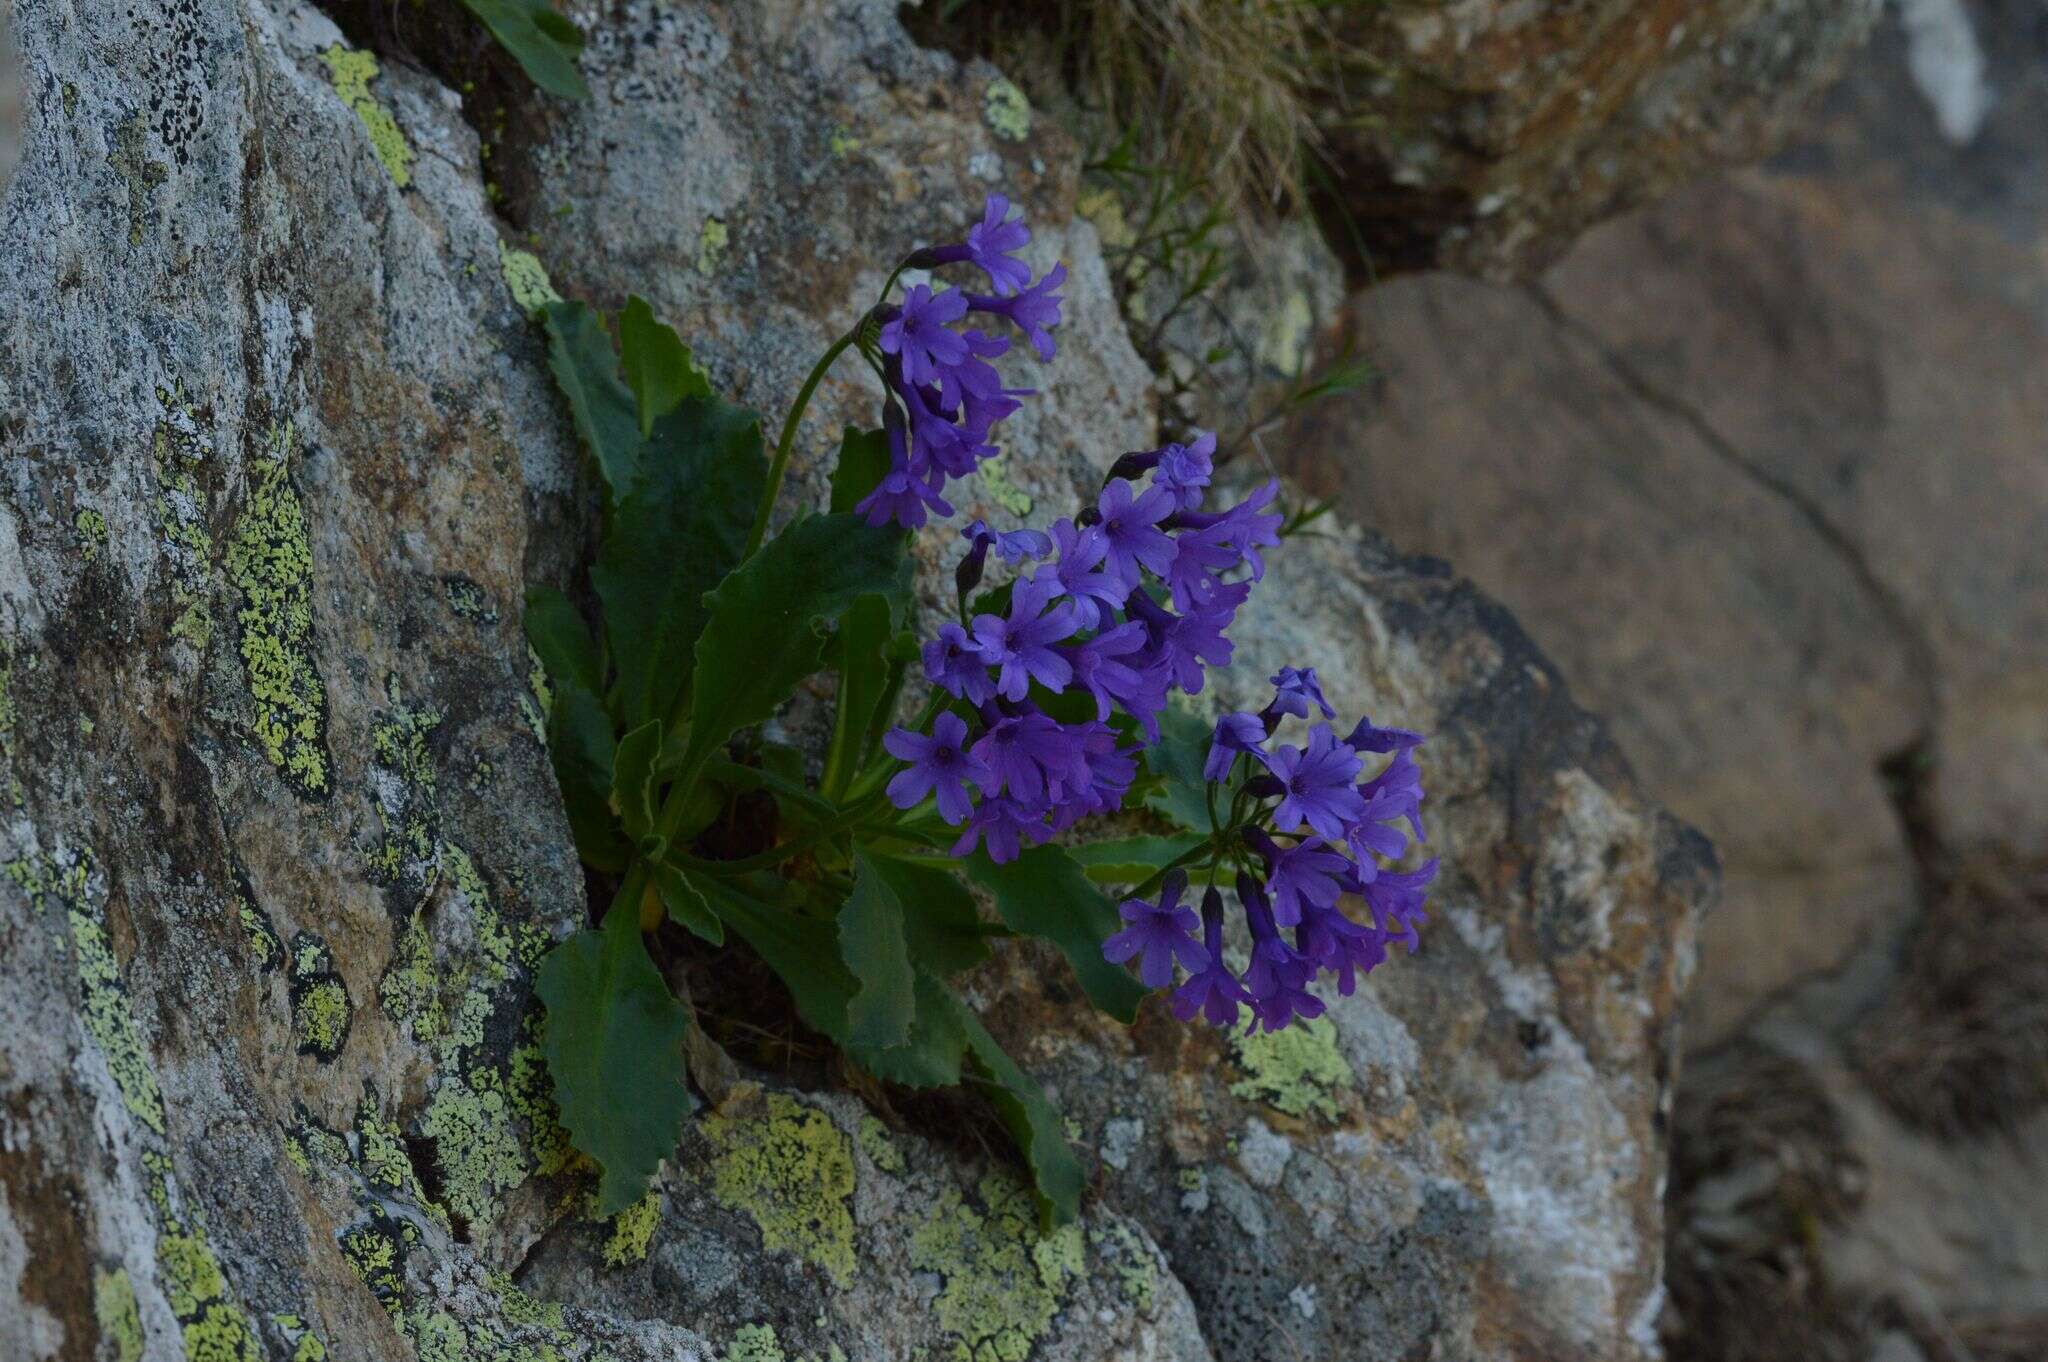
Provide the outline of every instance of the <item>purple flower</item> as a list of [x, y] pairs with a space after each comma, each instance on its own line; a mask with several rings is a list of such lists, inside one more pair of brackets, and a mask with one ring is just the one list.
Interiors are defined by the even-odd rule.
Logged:
[[1056, 346], [1049, 332], [1061, 321], [1061, 299], [1056, 291], [1063, 283], [1067, 274], [1064, 262], [1056, 265], [1034, 284], [1010, 297], [998, 298], [981, 295], [967, 295], [967, 303], [973, 310], [1005, 317], [1023, 331], [1041, 361], [1050, 361], [1056, 355]]
[[1089, 775], [1086, 787], [1068, 790], [1065, 800], [1054, 812], [1054, 828], [1062, 830], [1089, 814], [1113, 812], [1120, 808], [1137, 770], [1135, 750], [1118, 747], [1115, 732], [1100, 722], [1079, 727], [1079, 734]]
[[1268, 768], [1281, 785], [1283, 797], [1272, 818], [1276, 829], [1293, 832], [1307, 822], [1318, 834], [1331, 841], [1343, 841], [1349, 825], [1364, 812], [1365, 800], [1352, 785], [1361, 764], [1357, 754], [1338, 741], [1327, 723], [1314, 724], [1305, 749], [1282, 744], [1268, 759]]
[[1175, 554], [1173, 561], [1164, 575], [1177, 607], [1184, 610], [1193, 610], [1209, 604], [1221, 588], [1221, 576], [1240, 565], [1242, 560], [1229, 539], [1227, 526], [1220, 525], [1202, 529], [1184, 528], [1174, 536]]
[[1226, 779], [1239, 753], [1249, 753], [1264, 761], [1265, 756], [1262, 745], [1267, 735], [1259, 716], [1238, 712], [1223, 715], [1216, 723], [1212, 745], [1205, 763], [1204, 779], [1211, 782], [1220, 782]]
[[1014, 702], [1023, 700], [1033, 679], [1054, 692], [1063, 690], [1072, 678], [1072, 668], [1066, 657], [1052, 645], [1073, 635], [1079, 624], [1077, 608], [1070, 602], [1053, 603], [1061, 593], [1057, 580], [1051, 574], [1018, 580], [1013, 588], [1009, 618], [978, 614], [972, 624], [975, 642], [986, 665], [999, 668], [996, 693]]
[[[1074, 681], [1097, 700], [1097, 720], [1107, 720], [1114, 700], [1142, 708], [1149, 705], [1155, 686], [1149, 675], [1121, 660], [1144, 649], [1148, 640], [1143, 626], [1135, 623], [1126, 623], [1105, 630], [1086, 642], [1063, 650], [1072, 667]], [[1163, 688], [1157, 695], [1159, 705], [1165, 704]]]
[[1314, 958], [1321, 968], [1336, 974], [1339, 995], [1348, 997], [1355, 991], [1357, 974], [1368, 974], [1385, 960], [1387, 935], [1379, 929], [1354, 922], [1334, 905], [1307, 913], [1297, 930], [1297, 947], [1302, 954]]
[[1402, 750], [1418, 746], [1426, 740], [1422, 734], [1408, 729], [1375, 727], [1367, 717], [1362, 717], [1346, 741], [1355, 750], [1360, 752], [1383, 753]]
[[978, 706], [994, 696], [994, 687], [980, 653], [963, 628], [956, 623], [948, 622], [941, 626], [936, 635], [923, 645], [922, 657], [926, 679], [954, 695]]
[[965, 316], [969, 303], [968, 296], [955, 289], [935, 294], [928, 285], [918, 284], [907, 289], [898, 313], [880, 327], [879, 347], [883, 353], [900, 356], [905, 376], [911, 385], [936, 381], [941, 371], [964, 362], [970, 353], [965, 339], [948, 326]]
[[1427, 892], [1439, 869], [1438, 859], [1433, 858], [1413, 872], [1382, 871], [1378, 877], [1363, 888], [1363, 895], [1390, 939], [1404, 942], [1411, 954], [1420, 946], [1416, 926], [1428, 920], [1424, 908]]
[[1042, 810], [1033, 808], [1007, 796], [986, 797], [976, 808], [961, 836], [950, 850], [954, 857], [963, 857], [972, 853], [978, 841], [984, 843], [990, 859], [998, 865], [1017, 859], [1024, 839], [1038, 846], [1049, 840], [1054, 831], [1045, 824]]
[[1247, 875], [1240, 873], [1237, 879], [1238, 892], [1254, 942], [1243, 981], [1250, 995], [1257, 1023], [1270, 1033], [1286, 1027], [1296, 1016], [1309, 1020], [1322, 1014], [1325, 1005], [1305, 987], [1317, 971], [1316, 962], [1288, 945], [1280, 936], [1263, 890]]
[[1204, 895], [1202, 913], [1204, 933], [1203, 942], [1209, 963], [1193, 972], [1173, 994], [1172, 1009], [1179, 1021], [1188, 1022], [1199, 1012], [1211, 1024], [1219, 1027], [1234, 1024], [1237, 1019], [1240, 1005], [1251, 1004], [1251, 996], [1227, 966], [1223, 958], [1222, 941], [1223, 906], [1220, 891], [1211, 886]]
[[1179, 689], [1191, 695], [1201, 692], [1208, 666], [1229, 666], [1234, 647], [1222, 632], [1229, 625], [1236, 606], [1246, 598], [1250, 586], [1242, 583], [1220, 588], [1210, 605], [1177, 617], [1152, 601], [1143, 589], [1134, 590], [1125, 602], [1127, 611], [1146, 626], [1151, 642], [1151, 659]]
[[893, 522], [907, 529], [923, 527], [929, 513], [934, 512], [942, 517], [951, 517], [955, 508], [937, 493], [942, 481], [935, 474], [923, 479], [902, 468], [896, 468], [887, 474], [871, 493], [854, 506], [855, 511], [863, 515], [869, 525], [878, 526]]
[[970, 814], [972, 800], [965, 787], [969, 781], [986, 793], [992, 789], [995, 780], [987, 764], [963, 750], [967, 734], [966, 723], [957, 715], [941, 712], [934, 725], [933, 736], [926, 737], [899, 726], [884, 737], [886, 751], [911, 765], [891, 779], [886, 795], [897, 808], [911, 809], [936, 788], [938, 810], [948, 824], [958, 824]]
[[1414, 759], [1412, 747], [1403, 747], [1383, 772], [1359, 786], [1359, 792], [1369, 802], [1366, 816], [1378, 822], [1406, 817], [1417, 840], [1428, 840], [1419, 815], [1419, 807], [1424, 795], [1419, 768]]
[[947, 264], [970, 262], [984, 270], [997, 294], [1012, 295], [1029, 281], [1030, 271], [1023, 262], [1011, 258], [1011, 254], [1029, 244], [1030, 233], [1021, 220], [1005, 221], [1010, 209], [1008, 198], [992, 193], [987, 197], [982, 221], [969, 228], [965, 243], [934, 247], [915, 253], [910, 262], [914, 267], [928, 269]]
[[985, 764], [995, 777], [987, 789], [992, 794], [999, 789], [1043, 812], [1047, 800], [1058, 798], [1067, 787], [1086, 787], [1091, 776], [1081, 738], [1043, 713], [1028, 708], [1019, 714], [995, 719], [971, 750]]
[[1242, 560], [1252, 565], [1254, 581], [1262, 579], [1264, 566], [1258, 548], [1278, 545], [1278, 531], [1285, 518], [1280, 513], [1263, 511], [1278, 496], [1279, 484], [1275, 479], [1254, 491], [1244, 501], [1222, 513], [1183, 512], [1179, 518], [1179, 524], [1186, 528], [1219, 530], [1222, 538]]
[[1111, 572], [1094, 570], [1106, 558], [1107, 548], [1101, 532], [1095, 527], [1083, 528], [1068, 520], [1054, 522], [1052, 532], [1056, 561], [1050, 572], [1062, 589], [1069, 594], [1080, 613], [1080, 627], [1097, 628], [1105, 615], [1122, 604], [1128, 588]]
[[1193, 511], [1200, 507], [1213, 471], [1213, 455], [1217, 442], [1214, 433], [1204, 432], [1189, 445], [1169, 444], [1160, 451], [1153, 484], [1169, 492], [1180, 510]]
[[1172, 494], [1155, 486], [1139, 496], [1130, 482], [1113, 478], [1102, 490], [1096, 507], [1101, 519], [1096, 527], [1102, 533], [1109, 570], [1132, 588], [1141, 582], [1141, 565], [1163, 575], [1173, 566], [1177, 550], [1173, 538], [1156, 527], [1173, 509]]
[[1335, 717], [1335, 712], [1323, 696], [1314, 667], [1298, 669], [1284, 665], [1270, 680], [1275, 689], [1275, 696], [1268, 709], [1273, 712], [1307, 719], [1311, 705], [1318, 708], [1326, 719]]
[[1005, 532], [992, 531], [981, 519], [975, 519], [962, 529], [962, 537], [971, 543], [985, 547], [992, 546], [1007, 565], [1015, 567], [1028, 559], [1043, 558], [1052, 552], [1053, 542], [1049, 536], [1038, 530], [1026, 528]]
[[1192, 937], [1198, 921], [1195, 911], [1178, 904], [1187, 882], [1185, 873], [1177, 871], [1167, 874], [1158, 903], [1135, 899], [1125, 900], [1118, 908], [1126, 927], [1103, 942], [1103, 957], [1113, 963], [1123, 963], [1139, 956], [1139, 980], [1148, 988], [1158, 988], [1172, 982], [1175, 960], [1192, 973], [1209, 965], [1209, 953]]
[[1267, 863], [1267, 888], [1277, 926], [1294, 926], [1315, 910], [1334, 907], [1352, 870], [1351, 859], [1325, 848], [1321, 840], [1310, 837], [1285, 850], [1255, 829], [1247, 831], [1247, 838]]

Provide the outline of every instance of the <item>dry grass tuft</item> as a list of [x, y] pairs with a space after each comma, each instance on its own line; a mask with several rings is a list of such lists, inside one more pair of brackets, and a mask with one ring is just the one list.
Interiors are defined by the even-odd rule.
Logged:
[[1944, 1135], [1969, 1136], [2008, 1127], [2048, 1104], [2048, 871], [2022, 869], [1995, 857], [1967, 862], [1917, 929], [1894, 986], [1850, 1040], [1850, 1057], [1868, 1085], [1906, 1121]]
[[928, 1], [921, 15], [910, 16], [924, 39], [953, 50], [989, 56], [1026, 86], [1035, 101], [1073, 100], [1090, 122], [1132, 139], [1131, 155], [1201, 186], [1209, 200], [1235, 208], [1276, 208], [1300, 201], [1303, 149], [1315, 141], [1309, 100], [1328, 41], [1320, 0], [968, 0], [951, 8]]

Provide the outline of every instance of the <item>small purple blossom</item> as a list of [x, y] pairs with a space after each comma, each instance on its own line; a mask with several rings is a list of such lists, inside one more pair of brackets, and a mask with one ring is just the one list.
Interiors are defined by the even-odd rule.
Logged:
[[994, 697], [994, 685], [979, 651], [963, 627], [948, 621], [923, 645], [922, 658], [925, 674], [929, 681], [957, 697], [978, 705]]
[[1186, 874], [1176, 871], [1166, 877], [1158, 903], [1130, 898], [1118, 906], [1126, 927], [1103, 942], [1102, 955], [1112, 963], [1123, 963], [1139, 956], [1139, 980], [1148, 988], [1158, 988], [1172, 982], [1175, 961], [1192, 973], [1209, 965], [1209, 953], [1192, 936], [1199, 922], [1195, 911], [1178, 903], [1187, 883]]
[[885, 793], [896, 808], [912, 808], [935, 789], [940, 816], [949, 824], [957, 824], [968, 817], [972, 806], [966, 786], [971, 783], [985, 792], [992, 790], [995, 780], [987, 764], [963, 749], [967, 735], [966, 723], [955, 714], [943, 713], [938, 716], [932, 736], [926, 737], [899, 726], [884, 737], [884, 746], [891, 755], [911, 764], [891, 780]]
[[1054, 645], [1071, 636], [1079, 625], [1078, 610], [1071, 602], [1058, 600], [1059, 586], [1056, 578], [1023, 578], [1014, 584], [1008, 618], [981, 614], [973, 621], [973, 636], [985, 664], [998, 668], [997, 694], [1012, 701], [1023, 701], [1033, 680], [1052, 691], [1063, 690], [1072, 678], [1072, 665]]
[[1246, 838], [1267, 862], [1267, 888], [1277, 926], [1294, 926], [1313, 910], [1331, 908], [1337, 901], [1353, 864], [1348, 857], [1325, 848], [1320, 840], [1312, 837], [1284, 849], [1253, 829]]
[[1154, 474], [1154, 486], [1170, 492], [1179, 510], [1194, 512], [1201, 504], [1213, 473], [1213, 456], [1217, 441], [1213, 433], [1204, 432], [1188, 445], [1169, 444], [1160, 451]]
[[962, 857], [972, 854], [978, 842], [983, 844], [990, 859], [999, 865], [1015, 861], [1025, 840], [1040, 846], [1053, 836], [1053, 830], [1044, 822], [1044, 810], [1032, 807], [1008, 796], [999, 795], [986, 798], [976, 807], [961, 836], [951, 848], [952, 856]]
[[1066, 266], [1060, 262], [1035, 283], [1011, 296], [1001, 298], [972, 294], [966, 295], [966, 303], [972, 310], [1004, 317], [1025, 333], [1026, 338], [1041, 361], [1049, 361], [1055, 357], [1056, 346], [1049, 332], [1061, 322], [1061, 299], [1057, 292], [1067, 278]]
[[1307, 719], [1311, 706], [1318, 708], [1325, 719], [1335, 718], [1335, 712], [1324, 697], [1314, 667], [1299, 669], [1284, 665], [1269, 681], [1275, 688], [1275, 695], [1269, 709], [1276, 714], [1287, 714]]
[[1270, 756], [1267, 766], [1282, 786], [1283, 798], [1273, 816], [1275, 827], [1283, 831], [1297, 831], [1305, 822], [1327, 840], [1343, 842], [1350, 823], [1364, 811], [1365, 800], [1352, 785], [1361, 764], [1355, 752], [1337, 740], [1328, 724], [1314, 724], [1305, 748], [1282, 745]]
[[1250, 753], [1264, 762], [1263, 743], [1267, 735], [1266, 728], [1258, 716], [1241, 712], [1224, 714], [1216, 723], [1211, 746], [1204, 766], [1204, 779], [1213, 783], [1225, 780], [1239, 753]]
[[1139, 495], [1129, 481], [1113, 478], [1103, 489], [1098, 500], [1099, 523], [1095, 527], [1102, 535], [1109, 570], [1132, 588], [1141, 583], [1143, 567], [1163, 574], [1173, 565], [1177, 551], [1174, 539], [1157, 527], [1174, 510], [1171, 495], [1155, 487]]
[[968, 310], [968, 296], [955, 289], [938, 293], [920, 283], [909, 288], [896, 315], [881, 326], [878, 344], [883, 353], [899, 356], [909, 384], [937, 382], [940, 373], [969, 359], [967, 341], [949, 325], [962, 319]]
[[1188, 1022], [1200, 1013], [1211, 1025], [1221, 1027], [1235, 1024], [1241, 1006], [1251, 1004], [1252, 997], [1224, 962], [1222, 941], [1223, 905], [1221, 892], [1212, 886], [1205, 892], [1202, 913], [1204, 950], [1209, 959], [1206, 965], [1193, 971], [1173, 995], [1172, 1010], [1179, 1021]]

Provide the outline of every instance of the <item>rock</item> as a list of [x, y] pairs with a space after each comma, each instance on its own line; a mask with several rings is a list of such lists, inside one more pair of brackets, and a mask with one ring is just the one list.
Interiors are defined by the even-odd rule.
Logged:
[[[1649, 1357], [1658, 1290], [1660, 1106], [1695, 917], [1714, 879], [1706, 845], [1642, 801], [1618, 755], [1504, 613], [1441, 569], [1339, 528], [1280, 553], [1230, 694], [1249, 694], [1279, 660], [1315, 660], [1345, 706], [1427, 726], [1445, 883], [1428, 948], [1378, 974], [1323, 1027], [1268, 1041], [1228, 1041], [1151, 1013], [1129, 1031], [1092, 1015], [1045, 956], [1008, 950], [977, 980], [974, 999], [1033, 1073], [1057, 1087], [1101, 1176], [1080, 1224], [1042, 1235], [1005, 1153], [973, 1144], [974, 1118], [800, 1075], [734, 1067], [717, 1080], [652, 1197], [607, 1224], [586, 1219], [588, 1180], [557, 1124], [536, 1043], [533, 965], [588, 909], [537, 725], [539, 679], [519, 633], [522, 588], [575, 562], [585, 519], [576, 454], [525, 306], [556, 289], [614, 306], [630, 287], [679, 325], [719, 382], [769, 410], [880, 283], [889, 253], [963, 222], [989, 183], [1015, 188], [1073, 272], [1062, 355], [998, 471], [971, 488], [962, 511], [1045, 519], [1150, 431], [1153, 384], [1115, 312], [1093, 230], [1074, 216], [1073, 146], [1002, 92], [996, 72], [917, 49], [882, 0], [752, 9], [642, 3], [590, 14], [590, 105], [529, 102], [490, 160], [529, 230], [502, 235], [461, 99], [432, 76], [351, 45], [323, 13], [299, 4], [85, 4], [21, 19], [36, 125], [0, 207], [0, 1299], [0, 1356], [159, 1359], [557, 1357], [563, 1362], [957, 1355], [1066, 1359], [1412, 1355]], [[814, 497], [837, 421], [865, 418], [872, 393], [835, 378], [804, 435], [794, 486]], [[919, 548], [935, 570], [954, 549], [939, 533]]]
[[1778, 144], [1809, 100], [1836, 77], [1844, 57], [1862, 42], [1880, 7], [1872, 0], [1727, 0], [1667, 8], [1622, 0], [1563, 6], [1528, 5], [1487, 0], [1477, 4], [1345, 5], [1329, 11], [1330, 37], [1318, 51], [1338, 53], [1316, 112], [1337, 188], [1327, 195], [1333, 242], [1357, 246], [1376, 275], [1435, 266], [1493, 277], [1526, 277], [1550, 263], [1591, 224], [1651, 199], [1711, 167], [1752, 161]]
[[0, 4], [0, 190], [4, 188], [18, 157], [22, 120], [20, 78], [17, 61], [9, 36], [11, 25], [11, 0], [6, 4]]
[[1654, 791], [1716, 838], [1728, 872], [1724, 907], [1708, 925], [1696, 1011], [1701, 1039], [1720, 1037], [1778, 987], [1838, 964], [1865, 939], [1899, 932], [1918, 908], [1916, 840], [1933, 824], [1952, 847], [2048, 852], [2030, 794], [2046, 775], [2048, 598], [2031, 566], [2048, 504], [2039, 433], [2048, 420], [2039, 187], [2041, 83], [2018, 65], [1973, 151], [1950, 148], [1907, 80], [1902, 40], [1889, 34], [1867, 72], [1845, 87], [1801, 144], [1772, 166], [1681, 193], [1654, 210], [1596, 231], [1530, 290], [1503, 289], [1436, 276], [1398, 281], [1359, 299], [1352, 322], [1388, 375], [1372, 392], [1332, 403], [1290, 442], [1298, 467], [1400, 541], [1451, 557], [1511, 605], [1615, 729]]

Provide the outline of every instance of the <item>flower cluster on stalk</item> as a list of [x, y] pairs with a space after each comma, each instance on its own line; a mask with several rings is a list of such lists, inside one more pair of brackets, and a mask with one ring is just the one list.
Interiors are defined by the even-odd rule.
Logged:
[[[928, 731], [899, 726], [885, 736], [886, 751], [904, 763], [885, 792], [903, 810], [932, 799], [943, 822], [962, 830], [951, 850], [1006, 862], [1090, 815], [1120, 810], [1172, 693], [1199, 694], [1209, 668], [1229, 665], [1234, 647], [1226, 632], [1265, 570], [1261, 550], [1279, 544], [1278, 484], [1270, 481], [1227, 510], [1204, 510], [1213, 473], [1213, 434], [1118, 459], [1092, 505], [1044, 530], [994, 531], [977, 519], [962, 532], [970, 547], [956, 574], [962, 611], [923, 645], [923, 673], [936, 691]], [[1148, 988], [1172, 985], [1175, 1015], [1229, 1026], [1248, 1008], [1252, 1026], [1272, 1031], [1325, 1011], [1310, 984], [1327, 971], [1347, 996], [1397, 941], [1414, 949], [1436, 860], [1408, 872], [1396, 868], [1423, 837], [1417, 733], [1360, 722], [1341, 740], [1313, 668], [1282, 668], [1263, 712], [1226, 714], [1216, 724], [1204, 771], [1217, 807], [1229, 809], [1192, 859], [1207, 861], [1200, 911], [1184, 904], [1189, 875], [1177, 865], [1157, 881], [1159, 894], [1122, 902], [1123, 929], [1103, 943], [1107, 960], [1133, 962]], [[1030, 239], [998, 195], [962, 243], [918, 251], [905, 267], [972, 264], [988, 276], [993, 295], [916, 284], [871, 314], [875, 355], [884, 379], [890, 472], [858, 508], [873, 523], [920, 528], [932, 514], [952, 516], [943, 487], [995, 453], [989, 433], [1031, 391], [1007, 388], [990, 361], [1008, 352], [1010, 339], [958, 324], [973, 314], [1009, 321], [1043, 361], [1053, 357], [1063, 265], [1034, 280], [1015, 255]], [[1241, 966], [1225, 959], [1223, 879], [1231, 879], [1251, 944]], [[974, 600], [992, 551], [1016, 573], [1009, 585]], [[1308, 726], [1300, 746], [1274, 741], [1288, 718]], [[1357, 922], [1339, 906], [1346, 894], [1364, 900], [1372, 922]], [[1366, 776], [1368, 756], [1388, 759]]]

